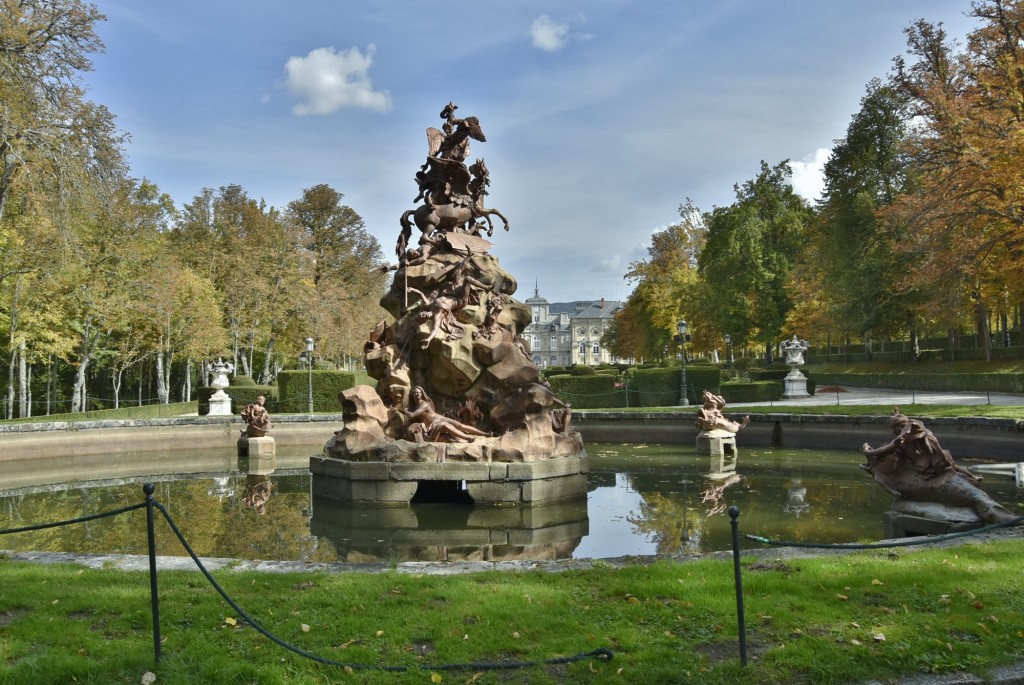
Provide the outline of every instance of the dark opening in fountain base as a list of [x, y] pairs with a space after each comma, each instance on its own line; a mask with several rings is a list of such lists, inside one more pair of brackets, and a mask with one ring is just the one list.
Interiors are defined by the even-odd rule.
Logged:
[[537, 504], [587, 498], [588, 457], [585, 451], [575, 455], [547, 460], [511, 463], [489, 462], [418, 462], [350, 461], [320, 456], [310, 457], [313, 496], [339, 502], [386, 506], [409, 506], [420, 493], [449, 493], [458, 500], [442, 500], [448, 502], [469, 500], [480, 506], [509, 506]]

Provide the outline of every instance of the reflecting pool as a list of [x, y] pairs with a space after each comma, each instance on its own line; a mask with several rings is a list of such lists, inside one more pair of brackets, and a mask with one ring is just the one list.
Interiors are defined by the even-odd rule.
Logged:
[[[856, 466], [863, 460], [858, 453], [741, 447], [736, 473], [712, 474], [708, 459], [685, 447], [649, 444], [614, 445], [591, 444], [588, 500], [532, 507], [501, 508], [422, 504], [400, 509], [345, 506], [311, 497], [308, 458], [315, 448], [280, 448], [274, 462], [240, 460], [231, 451], [146, 453], [0, 462], [0, 531], [104, 512], [143, 501], [142, 483], [155, 483], [155, 498], [165, 506], [196, 552], [201, 556], [319, 562], [543, 559], [693, 554], [731, 549], [731, 529], [727, 508], [739, 506], [741, 531], [777, 540], [836, 543], [876, 540], [883, 536], [883, 515], [893, 498]], [[145, 554], [146, 548], [144, 509], [118, 516], [38, 531], [0, 536], [0, 549], [115, 554]], [[1017, 495], [1012, 477], [986, 476], [983, 486], [998, 502], [1011, 506]], [[158, 554], [181, 556], [184, 552], [168, 526], [157, 520]]]

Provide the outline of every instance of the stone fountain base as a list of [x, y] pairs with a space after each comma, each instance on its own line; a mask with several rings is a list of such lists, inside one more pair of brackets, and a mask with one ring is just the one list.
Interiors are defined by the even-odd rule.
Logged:
[[468, 497], [476, 505], [506, 506], [529, 505], [585, 498], [587, 494], [588, 455], [583, 450], [575, 455], [539, 461], [507, 463], [497, 462], [415, 462], [351, 461], [322, 456], [313, 456], [310, 460], [313, 496], [340, 502], [384, 506], [408, 506], [418, 492], [447, 487]]

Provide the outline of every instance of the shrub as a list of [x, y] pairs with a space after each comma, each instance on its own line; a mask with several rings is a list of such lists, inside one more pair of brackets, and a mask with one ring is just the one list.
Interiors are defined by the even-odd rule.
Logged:
[[721, 394], [727, 403], [734, 403], [776, 401], [782, 398], [784, 390], [784, 383], [780, 381], [757, 381], [755, 382], [726, 382], [721, 384]]
[[237, 375], [230, 381], [230, 385], [235, 386], [255, 386], [256, 382], [250, 376], [244, 375]]
[[749, 357], [741, 357], [734, 359], [732, 366], [740, 372], [746, 372], [757, 364], [756, 359]]
[[579, 409], [614, 408], [627, 406], [627, 393], [625, 389], [616, 389], [615, 384], [615, 377], [606, 374], [582, 375], [561, 375], [552, 377], [548, 380], [557, 397]]
[[358, 382], [354, 372], [330, 370], [314, 370], [310, 374], [309, 370], [299, 370], [283, 371], [278, 374], [278, 385], [280, 396], [281, 411], [291, 413], [305, 413], [308, 408], [310, 380], [312, 383], [312, 389], [314, 410], [320, 412], [340, 412], [342, 408], [339, 397], [341, 392], [355, 386]]
[[[232, 385], [222, 390], [231, 398], [232, 413], [236, 415], [240, 413], [244, 406], [255, 402], [257, 397], [261, 395], [266, 396], [266, 405], [269, 412], [280, 411], [277, 402], [277, 386], [261, 386], [254, 383], [250, 385]], [[196, 394], [198, 405], [198, 414], [203, 415], [209, 415], [209, 398], [219, 389], [212, 387], [202, 387], [197, 389]]]
[[575, 365], [570, 369], [571, 375], [576, 376], [585, 376], [596, 375], [597, 371], [593, 368], [585, 365]]
[[[681, 377], [681, 368], [677, 366], [669, 369], [656, 368], [652, 369], [641, 368], [627, 373], [627, 384], [631, 393], [629, 400], [630, 406], [674, 406], [679, 405]], [[721, 371], [715, 366], [691, 366], [686, 367], [687, 385], [687, 400], [692, 403], [697, 402], [705, 389], [718, 394], [721, 381]]]

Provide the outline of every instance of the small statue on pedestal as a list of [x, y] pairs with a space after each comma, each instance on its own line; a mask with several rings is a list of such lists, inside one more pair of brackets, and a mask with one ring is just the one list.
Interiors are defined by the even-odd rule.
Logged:
[[269, 414], [265, 407], [266, 396], [260, 395], [257, 398], [255, 403], [251, 403], [246, 406], [241, 413], [241, 417], [247, 424], [247, 428], [244, 434], [248, 437], [265, 437], [272, 427], [270, 420]]

